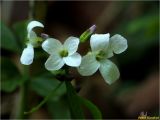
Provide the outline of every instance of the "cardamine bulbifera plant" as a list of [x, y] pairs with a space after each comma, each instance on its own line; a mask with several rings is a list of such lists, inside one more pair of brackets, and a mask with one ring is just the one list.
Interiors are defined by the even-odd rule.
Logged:
[[[102, 34], [95, 34], [96, 25], [92, 26], [88, 29], [79, 37], [71, 36], [67, 38], [63, 45], [58, 39], [47, 36], [44, 40], [44, 37], [37, 36], [33, 29], [33, 28], [37, 27], [42, 28], [45, 26], [43, 24], [37, 21], [30, 21], [27, 27], [28, 35], [27, 34], [28, 41], [26, 42], [26, 46], [27, 46], [23, 51], [20, 60], [21, 64], [28, 65], [32, 64], [34, 57], [34, 47], [38, 47], [36, 46], [42, 47], [42, 49], [50, 55], [44, 64], [45, 68], [50, 72], [59, 71], [65, 68], [64, 65], [69, 69], [69, 67], [73, 67], [77, 68], [78, 71], [81, 76], [90, 76], [94, 74], [98, 69], [107, 84], [111, 84], [115, 82], [119, 77], [120, 73], [116, 65], [111, 61], [108, 59], [114, 56], [114, 54], [119, 54], [123, 52], [127, 49], [128, 45], [127, 44], [127, 40], [122, 36], [118, 34], [115, 35], [110, 37], [110, 33]], [[91, 51], [89, 51], [83, 56], [79, 53], [77, 51], [80, 43], [85, 43], [88, 39], [90, 39], [90, 45]], [[67, 81], [68, 78], [59, 81], [65, 81], [66, 83], [66, 87], [69, 92], [68, 96], [69, 98], [67, 99], [71, 99], [69, 95], [73, 94], [76, 96], [76, 92], [74, 90], [71, 83]], [[38, 106], [33, 108], [31, 111], [25, 113], [35, 112], [34, 111], [36, 110], [44, 104], [49, 98], [52, 94], [49, 94]], [[75, 116], [72, 118], [76, 118], [75, 114], [77, 114], [72, 107], [74, 103], [68, 103], [71, 107], [72, 116]], [[78, 97], [76, 97], [78, 101], [83, 99]], [[70, 93], [70, 91], [74, 91]], [[73, 77], [71, 80], [74, 79]], [[66, 74], [68, 74], [67, 71]]]

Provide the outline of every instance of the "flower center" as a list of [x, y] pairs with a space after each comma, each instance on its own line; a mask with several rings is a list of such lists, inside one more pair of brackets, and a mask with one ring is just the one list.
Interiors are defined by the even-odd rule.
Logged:
[[103, 51], [99, 51], [96, 55], [96, 60], [99, 61], [105, 58], [105, 52]]
[[63, 57], [69, 56], [68, 55], [68, 51], [67, 50], [64, 50], [60, 51], [60, 56]]
[[42, 38], [38, 37], [36, 37], [34, 38], [29, 40], [30, 43], [35, 47], [39, 46], [42, 41], [43, 41]]

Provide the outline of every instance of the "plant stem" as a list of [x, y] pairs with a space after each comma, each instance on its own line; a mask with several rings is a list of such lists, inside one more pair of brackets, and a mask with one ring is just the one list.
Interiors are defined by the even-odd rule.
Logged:
[[[25, 80], [25, 81], [20, 87], [19, 98], [20, 96], [19, 101], [19, 103], [17, 107], [16, 116], [15, 115], [16, 119], [22, 119], [27, 117], [24, 115], [24, 111], [26, 111], [27, 103], [27, 98], [28, 100], [27, 95], [28, 97], [27, 93], [28, 94], [27, 90], [28, 92], [28, 82], [30, 78], [29, 71], [29, 66], [23, 66], [23, 77]], [[34, 2], [36, 1], [32, 0], [29, 0], [29, 13], [28, 15], [30, 20], [32, 20], [34, 17]]]
[[29, 111], [28, 112], [24, 112], [24, 114], [28, 114], [32, 113], [36, 111], [43, 105], [48, 101], [48, 99], [52, 97], [60, 87], [63, 83], [62, 81], [58, 86], [49, 93], [38, 105], [34, 107]]
[[15, 118], [20, 119], [26, 118], [25, 117], [23, 113], [26, 108], [26, 104], [27, 100], [26, 101], [27, 97], [26, 99], [26, 94], [25, 94], [27, 90], [25, 89], [27, 88], [26, 85], [23, 84], [20, 88], [20, 100], [19, 107], [17, 115], [18, 116]]
[[32, 20], [33, 19], [35, 15], [34, 10], [34, 5], [35, 1], [34, 0], [30, 0], [29, 3], [29, 19]]
[[17, 108], [16, 115], [16, 119], [22, 119], [27, 117], [25, 116], [24, 115], [24, 111], [26, 110], [27, 104], [27, 93], [28, 89], [27, 91], [28, 87], [29, 75], [29, 67], [27, 66], [23, 66], [24, 68], [23, 69], [23, 73], [24, 79], [25, 79], [23, 84], [20, 86], [19, 96], [19, 100], [18, 103], [19, 101]]

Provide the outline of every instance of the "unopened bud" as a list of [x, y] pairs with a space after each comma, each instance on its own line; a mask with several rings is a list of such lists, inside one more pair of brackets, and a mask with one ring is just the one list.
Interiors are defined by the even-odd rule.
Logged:
[[90, 33], [94, 33], [96, 29], [96, 25], [93, 25], [88, 29], [92, 32]]
[[81, 34], [80, 38], [80, 42], [82, 42], [82, 43], [88, 40], [89, 37], [94, 33], [96, 29], [96, 25], [92, 25], [91, 27]]
[[50, 38], [49, 37], [49, 35], [44, 33], [41, 33], [41, 37], [44, 39]]

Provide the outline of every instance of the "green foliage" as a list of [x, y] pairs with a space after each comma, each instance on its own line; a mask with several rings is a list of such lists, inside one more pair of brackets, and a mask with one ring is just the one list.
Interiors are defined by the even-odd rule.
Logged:
[[[117, 56], [117, 58], [119, 58], [120, 63], [123, 64], [131, 63], [132, 62], [142, 58], [146, 51], [150, 49], [150, 48], [155, 46], [158, 45], [158, 39], [159, 33], [158, 28], [159, 24], [158, 15], [154, 13], [151, 13], [144, 16], [138, 18], [134, 20], [128, 22], [124, 21], [124, 23], [117, 29], [116, 29], [115, 33], [118, 31], [120, 31], [120, 34], [123, 33], [121, 34], [125, 33], [126, 38], [128, 41], [128, 46], [129, 46], [127, 51], [122, 55]], [[125, 58], [125, 62], [124, 60]]]
[[53, 119], [70, 119], [70, 113], [68, 104], [65, 97], [67, 96], [65, 96], [63, 97], [57, 101], [48, 101], [48, 105], [47, 103], [49, 113], [50, 113]]
[[19, 85], [23, 84], [23, 83], [25, 79], [23, 79], [19, 72], [17, 68], [10, 59], [2, 57], [1, 60], [1, 90], [7, 92], [11, 92], [15, 90]]
[[13, 25], [13, 29], [11, 29], [7, 26], [1, 21], [0, 23], [1, 29], [2, 33], [1, 31], [1, 36], [0, 36], [2, 40], [1, 41], [1, 48], [11, 51], [16, 52], [14, 53], [21, 52], [22, 50], [23, 45], [24, 47], [26, 40], [27, 42], [27, 28], [26, 30], [27, 22], [29, 21], [24, 21], [18, 22]]
[[86, 99], [79, 96], [79, 100], [81, 103], [82, 104], [83, 104], [89, 109], [92, 114], [94, 119], [102, 119], [102, 115], [100, 111], [97, 107], [96, 105], [95, 105], [90, 101]]
[[28, 21], [26, 19], [25, 21], [21, 21], [16, 23], [12, 26], [15, 34], [16, 34], [18, 41], [19, 45], [20, 43], [21, 48], [24, 46], [27, 39], [27, 25]]
[[[30, 85], [32, 90], [34, 91], [39, 95], [44, 97], [48, 95], [48, 93], [49, 93], [54, 89], [55, 89], [58, 84], [60, 84], [60, 80], [59, 82], [57, 79], [44, 76], [38, 76], [40, 77], [33, 78], [31, 81]], [[49, 99], [53, 100], [58, 100], [59, 98], [60, 97], [65, 93], [66, 89], [64, 84], [59, 88], [58, 92], [57, 90], [54, 96]]]
[[[149, 33], [149, 35], [153, 34], [153, 33], [157, 32], [158, 28], [157, 25], [158, 27], [158, 19], [157, 15], [148, 15], [150, 16], [146, 16], [135, 20], [130, 22], [131, 23], [127, 26], [126, 30], [127, 30], [129, 34], [134, 34], [143, 30], [144, 30], [144, 31], [146, 34], [147, 36], [147, 33]], [[148, 32], [149, 30], [151, 33]], [[154, 32], [151, 32], [152, 31]]]
[[[62, 83], [60, 82], [55, 79], [47, 79], [47, 78], [43, 76], [44, 77], [34, 78], [31, 82], [31, 86], [32, 90], [33, 90], [39, 94], [39, 95], [44, 96], [44, 99], [36, 106], [32, 108], [29, 112], [25, 112], [26, 114], [34, 112], [40, 108], [45, 102], [47, 102], [49, 113], [51, 114], [52, 118], [60, 119], [72, 118], [76, 119], [80, 118], [84, 118], [84, 114], [82, 109], [82, 105], [86, 106], [86, 108], [88, 108], [95, 119], [102, 119], [102, 117], [101, 113], [97, 107], [91, 102], [90, 101], [80, 97], [77, 94], [69, 81], [65, 81], [66, 85], [66, 88], [65, 87], [63, 83], [60, 87], [59, 85]], [[64, 94], [66, 90], [63, 89], [66, 89], [67, 89], [67, 95], [68, 101], [66, 101], [66, 95]], [[71, 113], [71, 117], [70, 115]]]
[[102, 119], [102, 116], [100, 111], [93, 103], [86, 99], [79, 96], [78, 96], [73, 87], [69, 81], [65, 81], [67, 90], [67, 94], [69, 106], [72, 118], [75, 119], [84, 119], [84, 114], [82, 108], [81, 109], [82, 105], [83, 105], [90, 110], [91, 114], [92, 114], [94, 119]]
[[84, 116], [83, 111], [80, 104], [79, 100], [79, 96], [78, 98], [77, 94], [69, 81], [65, 81], [66, 85], [67, 93], [68, 102], [71, 114], [71, 117], [74, 119], [84, 119]]
[[0, 36], [2, 40], [1, 41], [1, 48], [15, 52], [17, 52], [19, 49], [19, 45], [18, 47], [17, 41], [12, 31], [1, 21], [0, 23], [1, 29], [1, 36]]
[[[126, 28], [126, 30], [128, 33], [128, 35], [132, 37], [136, 35], [136, 38], [134, 38], [135, 39], [138, 39], [138, 42], [134, 42], [135, 43], [134, 46], [132, 45], [131, 47], [136, 47], [136, 50], [138, 46], [138, 49], [142, 49], [143, 48], [144, 50], [148, 49], [148, 47], [156, 43], [156, 39], [158, 43], [158, 38], [157, 38], [159, 33], [158, 32], [158, 26], [159, 22], [157, 16], [158, 15], [148, 15], [150, 16], [146, 16], [131, 22]], [[131, 40], [132, 40], [134, 39], [132, 38]], [[130, 42], [134, 43], [133, 42], [133, 41]]]
[[45, 97], [37, 106], [33, 107], [30, 111], [26, 112], [24, 112], [24, 114], [28, 114], [32, 113], [36, 111], [43, 105], [52, 97], [56, 95], [56, 94], [63, 82], [60, 83], [48, 93]]

